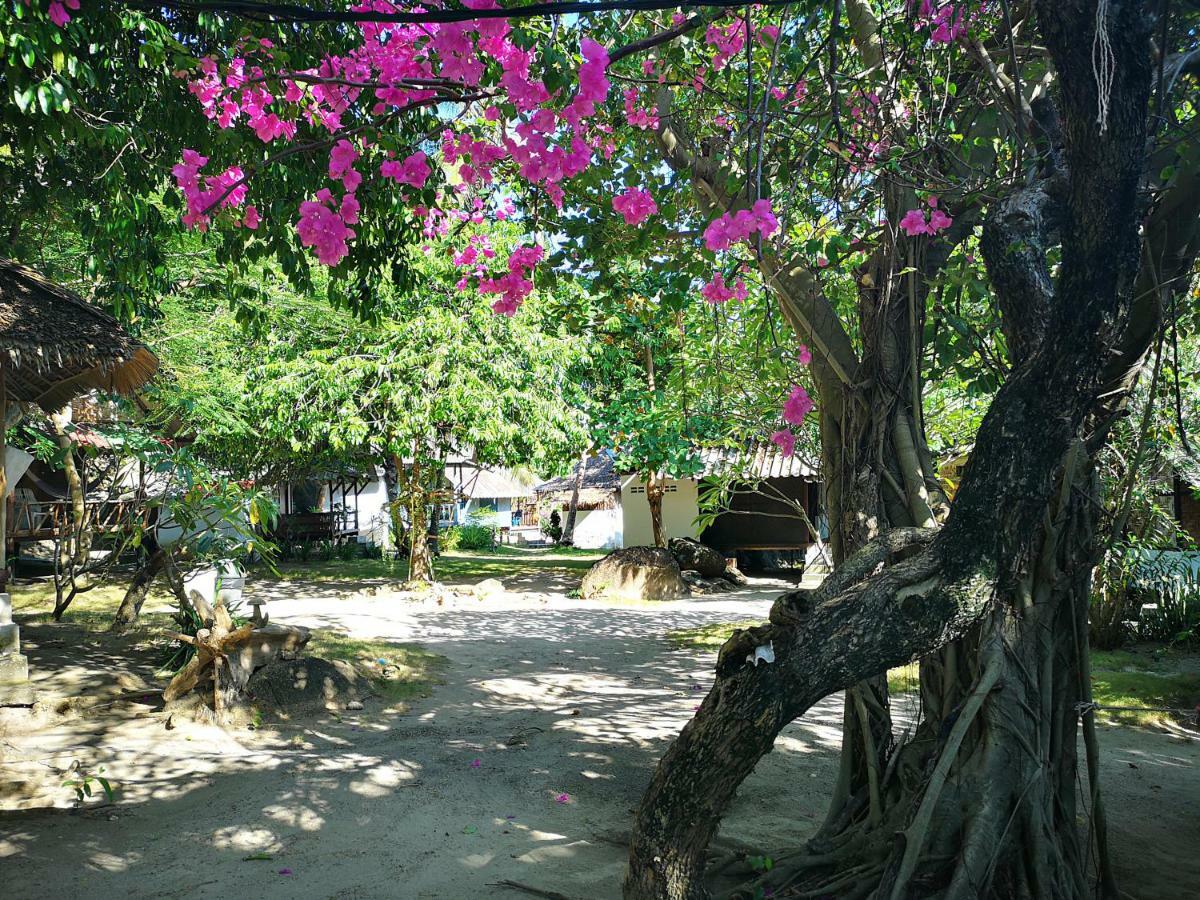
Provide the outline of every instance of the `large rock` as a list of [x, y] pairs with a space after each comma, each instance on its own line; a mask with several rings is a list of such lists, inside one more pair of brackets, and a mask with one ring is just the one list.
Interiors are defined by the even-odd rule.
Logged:
[[331, 661], [313, 657], [288, 660], [279, 659], [256, 671], [251, 677], [247, 686], [248, 695], [266, 712], [286, 717], [303, 717], [338, 711], [360, 703], [365, 686], [352, 665], [342, 661]]
[[673, 600], [688, 596], [691, 591], [682, 577], [680, 566], [669, 550], [656, 547], [633, 547], [615, 551], [597, 562], [584, 577], [580, 595], [585, 599], [634, 599], [662, 601]]
[[710, 579], [704, 577], [697, 572], [692, 570], [682, 572], [682, 576], [694, 594], [703, 595], [712, 595], [728, 593], [733, 585], [724, 578]]
[[695, 571], [705, 578], [717, 578], [726, 572], [726, 560], [720, 552], [701, 543], [697, 539], [686, 538], [672, 538], [668, 543], [669, 549], [682, 571]]

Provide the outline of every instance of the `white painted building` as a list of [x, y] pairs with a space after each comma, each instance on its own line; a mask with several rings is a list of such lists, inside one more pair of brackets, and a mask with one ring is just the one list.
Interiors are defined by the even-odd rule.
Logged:
[[[815, 523], [819, 518], [819, 486], [815, 468], [794, 457], [783, 457], [773, 445], [756, 445], [740, 455], [718, 450], [699, 451], [704, 465], [700, 478], [663, 479], [663, 531], [668, 540], [677, 537], [698, 538], [732, 554], [739, 550], [774, 552], [803, 550], [811, 542], [798, 512], [790, 510], [795, 518], [787, 519], [788, 507], [775, 498], [786, 496], [809, 513]], [[640, 474], [618, 474], [613, 454], [605, 450], [587, 460], [580, 485], [573, 545], [591, 550], [653, 545], [653, 532], [645, 484]], [[737, 496], [727, 511], [702, 533], [698, 529], [700, 479], [728, 470], [746, 474], [747, 479], [770, 485], [770, 494], [752, 496], [751, 490]], [[536, 486], [541, 523], [556, 509], [564, 521], [579, 470]]]
[[[292, 535], [295, 540], [350, 539], [387, 548], [390, 542], [390, 520], [386, 479], [383, 465], [376, 464], [361, 470], [348, 470], [339, 474], [325, 474], [278, 486], [276, 497], [281, 513], [281, 530]], [[522, 478], [508, 469], [484, 467], [467, 458], [455, 456], [446, 462], [446, 488], [453, 498], [438, 507], [438, 526], [443, 528], [476, 520], [499, 529], [519, 526], [523, 515], [532, 508], [534, 478]]]

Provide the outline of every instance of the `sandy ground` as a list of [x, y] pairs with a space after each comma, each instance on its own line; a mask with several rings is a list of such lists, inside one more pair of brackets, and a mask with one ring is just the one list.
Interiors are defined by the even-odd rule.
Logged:
[[[710, 685], [711, 655], [674, 650], [662, 637], [670, 629], [762, 616], [784, 583], [759, 580], [734, 595], [662, 604], [612, 605], [565, 598], [577, 579], [545, 573], [509, 581], [512, 593], [498, 599], [435, 604], [353, 596], [354, 585], [267, 585], [272, 619], [400, 641], [418, 641], [452, 661], [442, 686], [403, 715], [385, 713], [370, 701], [363, 712], [297, 726], [228, 732], [184, 723], [168, 731], [160, 714], [112, 713], [60, 721], [35, 733], [8, 732], [0, 746], [0, 774], [9, 785], [40, 780], [61, 808], [72, 804], [58, 772], [76, 758], [93, 770], [101, 764], [120, 789], [115, 805], [0, 812], [0, 895], [16, 898], [108, 897], [463, 898], [518, 896], [495, 884], [505, 878], [589, 900], [618, 896], [625, 852], [619, 841], [655, 762]], [[1105, 786], [1124, 888], [1142, 900], [1200, 896], [1200, 743], [1187, 735], [1108, 727], [1103, 733]], [[787, 730], [742, 789], [722, 829], [721, 839], [766, 851], [800, 843], [818, 824], [832, 784], [840, 738], [840, 703], [832, 697]], [[46, 672], [55, 647], [28, 648], [43, 694], [55, 691], [63, 669]], [[122, 661], [89, 659], [100, 672], [92, 689], [110, 684]]]

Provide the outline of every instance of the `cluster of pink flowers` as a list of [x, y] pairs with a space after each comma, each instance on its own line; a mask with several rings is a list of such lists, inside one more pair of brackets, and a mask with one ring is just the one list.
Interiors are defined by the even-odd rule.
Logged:
[[785, 107], [792, 108], [797, 107], [807, 96], [807, 83], [806, 79], [801, 79], [791, 88], [776, 85], [770, 89], [774, 99], [783, 103]]
[[[807, 415], [813, 410], [814, 404], [806, 389], [801, 385], [793, 384], [789, 395], [783, 406], [783, 418], [786, 423], [797, 426], [802, 424]], [[785, 457], [793, 455], [796, 438], [792, 429], [786, 426], [777, 430], [770, 436], [770, 440], [778, 446]], [[808, 366], [812, 360], [812, 354], [807, 345], [801, 344], [797, 350], [796, 359], [801, 366]]]
[[749, 209], [742, 209], [731, 215], [726, 213], [713, 220], [705, 229], [704, 236], [706, 247], [714, 251], [727, 250], [735, 243], [748, 239], [754, 233], [759, 233], [764, 237], [769, 237], [779, 230], [779, 223], [772, 210], [772, 205], [770, 199], [760, 199]]
[[355, 192], [362, 181], [362, 175], [353, 167], [355, 162], [360, 158], [359, 152], [349, 140], [341, 139], [335, 144], [330, 153], [328, 172], [329, 178], [342, 180], [344, 189], [348, 192]]
[[770, 440], [780, 448], [781, 452], [784, 457], [791, 457], [794, 453], [794, 448], [796, 439], [794, 433], [789, 429], [784, 428], [776, 430], [770, 437]]
[[743, 301], [749, 296], [744, 279], [738, 278], [731, 287], [725, 283], [723, 274], [718, 272], [713, 277], [702, 289], [701, 293], [707, 303], [715, 305], [725, 303], [732, 299]]
[[499, 298], [491, 304], [494, 313], [511, 317], [515, 314], [524, 300], [533, 291], [533, 284], [528, 276], [544, 254], [540, 245], [518, 247], [508, 259], [508, 273], [498, 278], [482, 279], [479, 284], [479, 290], [486, 294], [500, 294]]
[[635, 226], [640, 224], [651, 215], [656, 214], [658, 210], [656, 203], [650, 193], [641, 188], [631, 187], [613, 199], [612, 206], [615, 211], [623, 216], [626, 224]]
[[716, 48], [712, 63], [713, 71], [720, 71], [732, 57], [740, 52], [745, 45], [745, 34], [746, 28], [744, 20], [739, 17], [724, 25], [714, 23], [709, 25], [705, 37], [705, 42]]
[[423, 187], [431, 173], [426, 154], [422, 151], [418, 151], [405, 158], [403, 161], [389, 160], [382, 163], [379, 170], [382, 177], [391, 179], [401, 184], [406, 184], [414, 188], [419, 189]]
[[77, 11], [80, 9], [80, 0], [51, 0], [48, 11], [48, 16], [52, 23], [59, 27], [64, 27], [71, 21], [71, 17], [66, 9]]
[[340, 204], [335, 208], [332, 193], [327, 187], [317, 191], [315, 199], [300, 203], [300, 218], [297, 223], [297, 232], [303, 245], [314, 249], [320, 262], [330, 266], [337, 265], [348, 253], [347, 241], [355, 237], [355, 232], [348, 226], [358, 222], [359, 205], [353, 194], [348, 193], [344, 195]]
[[814, 407], [814, 403], [803, 385], [793, 384], [788, 398], [783, 405], [783, 419], [791, 425], [798, 425], [802, 424], [806, 416]]
[[[458, 267], [478, 266], [475, 270], [475, 275], [482, 276], [485, 272], [483, 260], [489, 260], [495, 257], [496, 253], [491, 245], [490, 238], [486, 235], [474, 235], [469, 240], [468, 246], [462, 250], [452, 255], [453, 264]], [[464, 290], [468, 284], [464, 281], [460, 281], [459, 290]]]
[[949, 227], [953, 221], [952, 217], [938, 208], [938, 199], [935, 195], [926, 200], [931, 212], [927, 218], [924, 210], [920, 208], [909, 210], [899, 222], [899, 227], [910, 237], [923, 234], [933, 236]]
[[[186, 205], [183, 221], [186, 226], [205, 230], [211, 220], [211, 214], [220, 209], [240, 207], [245, 203], [247, 192], [244, 173], [238, 166], [230, 167], [218, 175], [201, 178], [200, 171], [210, 160], [194, 150], [186, 149], [182, 155], [182, 161], [173, 167], [172, 172], [177, 184], [184, 196]], [[257, 228], [259, 221], [257, 210], [252, 206], [246, 208], [243, 223], [250, 228]]]
[[[789, 395], [783, 406], [783, 417], [785, 422], [793, 426], [800, 426], [806, 417], [814, 408], [814, 403], [803, 385], [793, 384]], [[794, 431], [787, 426], [776, 431], [771, 435], [770, 440], [779, 446], [783, 456], [790, 456], [794, 453], [795, 437]]]
[[930, 39], [933, 43], [948, 44], [965, 37], [967, 32], [965, 3], [961, 4], [955, 2], [941, 3], [936, 0], [910, 0], [910, 5], [916, 5], [916, 29], [929, 28]]
[[624, 92], [624, 104], [627, 123], [631, 126], [642, 130], [655, 129], [659, 126], [659, 117], [653, 109], [639, 107], [640, 94], [636, 87], [631, 87]]
[[[516, 44], [508, 20], [496, 18], [454, 23], [407, 25], [364, 21], [358, 25], [361, 42], [345, 55], [328, 55], [309, 68], [288, 70], [274, 65], [271, 41], [247, 37], [239, 41], [223, 63], [210, 56], [202, 60], [188, 87], [208, 117], [224, 129], [243, 123], [265, 142], [293, 140], [303, 123], [336, 136], [346, 127], [349, 110], [361, 103], [364, 112], [377, 116], [454, 99], [456, 86], [494, 98], [470, 134], [445, 131], [442, 141], [443, 163], [454, 166], [462, 182], [444, 191], [440, 201], [458, 204], [471, 189], [493, 184], [493, 168], [509, 161], [525, 181], [540, 186], [557, 206], [564, 202], [562, 183], [586, 170], [597, 152], [609, 157], [615, 150], [610, 128], [589, 123], [610, 92], [608, 51], [590, 37], [581, 40], [577, 91], [561, 109], [546, 84], [533, 74], [537, 50]], [[306, 200], [301, 212], [302, 240], [325, 264], [336, 264], [345, 254], [357, 213], [357, 200], [335, 205], [332, 190], [326, 199]], [[361, 167], [366, 153], [382, 155], [373, 141], [339, 137], [330, 150], [328, 175], [352, 196], [370, 170]], [[420, 190], [435, 170], [423, 151], [398, 160], [390, 151], [377, 167], [379, 177]], [[397, 9], [390, 0], [360, 0], [355, 9], [391, 12]], [[188, 224], [204, 224], [208, 210], [189, 201]], [[423, 209], [426, 232], [440, 230], [448, 220]], [[634, 121], [651, 128], [657, 121], [650, 111], [634, 109]], [[463, 0], [468, 9], [499, 9], [495, 0]], [[654, 204], [638, 198], [631, 208], [640, 222]], [[483, 84], [489, 60], [499, 64], [497, 83]], [[194, 172], [190, 177], [191, 197], [203, 199], [204, 193]], [[507, 102], [520, 119], [510, 126], [500, 104]], [[506, 309], [525, 294], [504, 288]], [[523, 267], [503, 277], [529, 274]], [[483, 217], [478, 211], [467, 214], [472, 220]], [[79, 0], [61, 0], [74, 8]], [[348, 220], [340, 210], [353, 210]], [[474, 129], [492, 129], [487, 136]]]

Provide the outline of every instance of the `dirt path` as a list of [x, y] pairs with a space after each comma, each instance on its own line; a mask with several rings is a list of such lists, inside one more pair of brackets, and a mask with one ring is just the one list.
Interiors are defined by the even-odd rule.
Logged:
[[[523, 594], [436, 606], [357, 597], [338, 585], [269, 587], [273, 620], [344, 629], [360, 636], [419, 642], [452, 660], [443, 685], [403, 716], [372, 709], [304, 727], [228, 733], [186, 724], [169, 731], [157, 717], [71, 720], [3, 746], [9, 758], [27, 766], [58, 766], [85, 752], [121, 785], [117, 805], [98, 809], [9, 813], [0, 819], [0, 857], [6, 896], [57, 898], [85, 893], [98, 897], [476, 898], [511, 895], [495, 883], [506, 878], [587, 900], [617, 896], [625, 856], [619, 840], [655, 761], [687, 719], [710, 682], [711, 656], [673, 649], [661, 636], [669, 630], [764, 615], [781, 583], [758, 582], [734, 596], [661, 604], [617, 605], [568, 600], [566, 580], [542, 573], [511, 585]], [[1194, 848], [1200, 835], [1200, 746], [1189, 740], [1124, 728], [1105, 733], [1105, 771], [1122, 859], [1141, 884], [1125, 883], [1142, 900], [1185, 896], [1200, 879]], [[742, 789], [722, 831], [722, 838], [767, 851], [801, 842], [819, 820], [834, 778], [841, 704], [832, 698], [787, 730]]]

